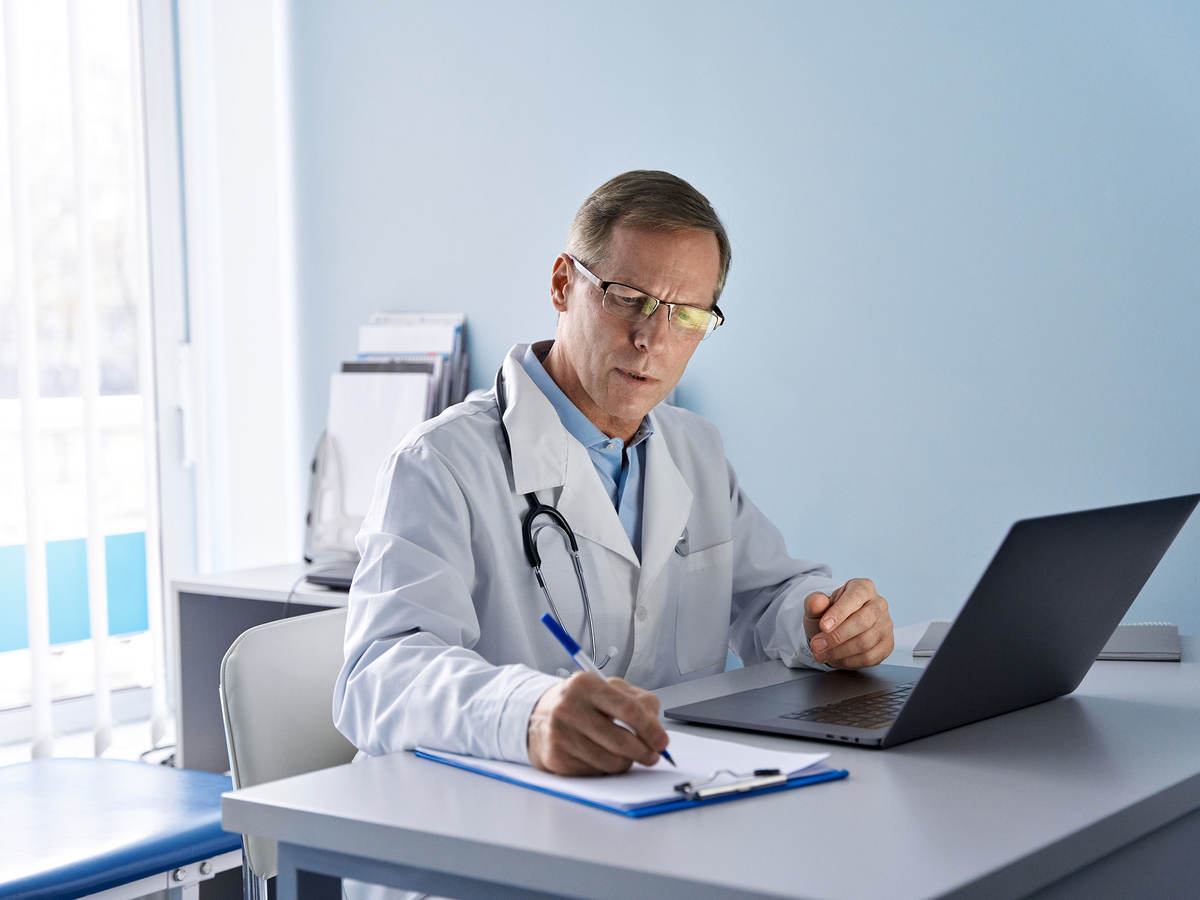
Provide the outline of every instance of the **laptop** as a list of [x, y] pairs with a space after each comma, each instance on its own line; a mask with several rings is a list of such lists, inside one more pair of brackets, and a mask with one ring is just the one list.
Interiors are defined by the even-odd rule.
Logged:
[[352, 561], [347, 560], [317, 565], [307, 571], [304, 580], [308, 583], [329, 588], [340, 591], [348, 592], [350, 588], [358, 563], [357, 559]]
[[885, 748], [1060, 697], [1075, 689], [1200, 500], [1199, 494], [1017, 521], [1011, 529], [926, 668], [885, 665], [854, 671], [817, 671], [780, 684], [743, 691], [666, 710], [664, 716], [679, 721]]

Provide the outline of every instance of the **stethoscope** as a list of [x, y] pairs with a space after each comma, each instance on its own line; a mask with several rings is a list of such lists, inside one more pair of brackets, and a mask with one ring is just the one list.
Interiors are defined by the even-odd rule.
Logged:
[[[540, 527], [557, 527], [568, 543], [582, 601], [585, 628], [588, 634], [591, 656], [598, 668], [603, 669], [611, 660], [616, 648], [610, 648], [602, 661], [596, 657], [596, 643], [589, 597], [583, 572], [577, 539], [567, 520], [555, 506], [541, 503], [533, 493], [523, 494], [529, 506], [522, 520], [522, 538], [526, 556], [553, 616], [563, 629], [568, 630], [548, 590], [542, 571], [541, 557], [536, 544], [535, 520], [543, 516], [550, 520]], [[496, 375], [496, 395], [500, 416], [500, 429], [511, 461], [513, 457], [511, 442], [504, 420], [507, 404], [502, 368]]]

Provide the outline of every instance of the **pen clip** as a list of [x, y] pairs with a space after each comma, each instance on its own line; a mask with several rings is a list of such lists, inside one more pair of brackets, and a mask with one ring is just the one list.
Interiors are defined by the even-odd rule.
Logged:
[[[705, 800], [731, 794], [744, 793], [763, 788], [787, 783], [787, 775], [776, 769], [761, 769], [748, 776], [744, 773], [734, 773], [727, 770], [718, 770], [709, 779], [697, 783], [689, 782], [682, 782], [674, 786], [675, 791], [683, 795], [684, 800]], [[710, 785], [720, 774], [728, 774], [743, 779], [723, 785]]]

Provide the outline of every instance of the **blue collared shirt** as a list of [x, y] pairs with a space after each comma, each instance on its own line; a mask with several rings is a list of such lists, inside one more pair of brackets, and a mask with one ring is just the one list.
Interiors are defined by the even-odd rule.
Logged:
[[567, 431], [586, 448], [603, 485], [607, 491], [636, 554], [640, 560], [643, 487], [642, 473], [645, 463], [645, 441], [654, 432], [645, 417], [627, 446], [621, 438], [609, 438], [579, 410], [547, 373], [531, 346], [521, 361], [525, 370], [554, 407]]

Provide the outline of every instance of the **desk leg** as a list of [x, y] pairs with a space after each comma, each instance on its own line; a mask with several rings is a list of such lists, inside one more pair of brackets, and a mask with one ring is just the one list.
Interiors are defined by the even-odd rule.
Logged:
[[301, 896], [309, 900], [341, 900], [341, 878], [313, 868], [315, 862], [309, 861], [307, 854], [312, 852], [295, 845], [279, 843], [276, 888], [276, 900], [295, 900]]
[[[463, 876], [379, 861], [279, 842], [278, 855], [277, 900], [315, 900], [333, 896], [340, 897], [340, 879], [344, 878], [466, 900], [562, 900], [561, 896]], [[336, 895], [327, 894], [331, 887], [337, 891]]]

